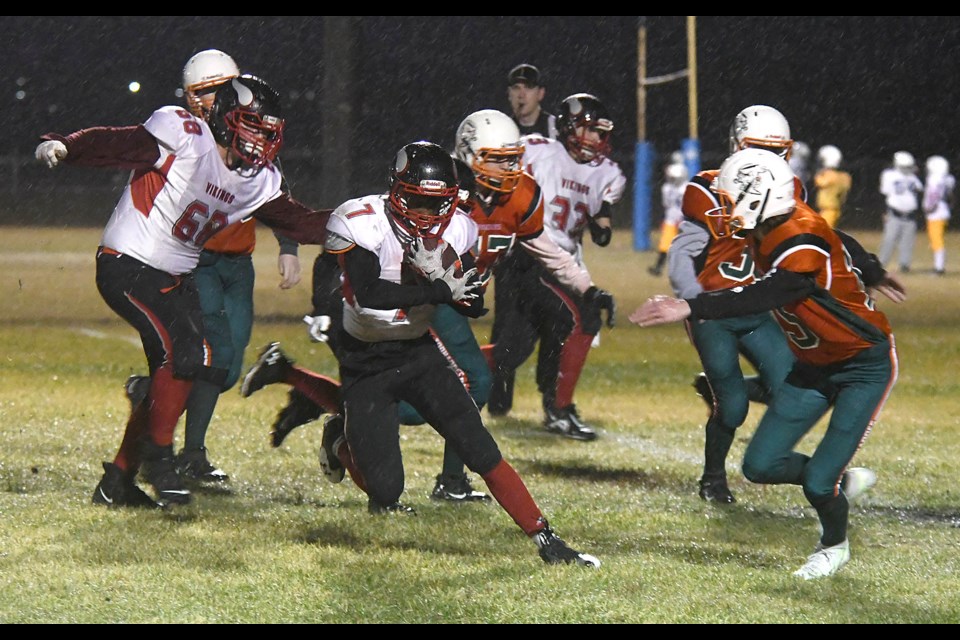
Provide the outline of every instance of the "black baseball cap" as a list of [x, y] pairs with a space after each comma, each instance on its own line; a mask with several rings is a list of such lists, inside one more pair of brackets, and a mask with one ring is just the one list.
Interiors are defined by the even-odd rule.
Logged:
[[508, 73], [508, 87], [518, 83], [524, 83], [532, 87], [537, 87], [541, 86], [541, 80], [538, 68], [530, 64], [524, 63], [516, 66]]

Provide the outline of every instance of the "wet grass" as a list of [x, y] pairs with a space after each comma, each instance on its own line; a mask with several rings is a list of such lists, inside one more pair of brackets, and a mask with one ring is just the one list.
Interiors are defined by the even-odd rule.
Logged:
[[[791, 575], [816, 542], [816, 520], [798, 488], [750, 485], [739, 472], [739, 460], [763, 407], [754, 406], [734, 445], [728, 468], [738, 503], [725, 509], [703, 503], [696, 495], [705, 408], [689, 387], [699, 363], [680, 326], [646, 330], [628, 326], [625, 315], [650, 294], [668, 292], [668, 282], [645, 274], [653, 255], [633, 252], [625, 236], [604, 252], [589, 246], [587, 259], [596, 282], [614, 291], [620, 305], [620, 323], [591, 354], [576, 397], [582, 415], [600, 428], [602, 437], [591, 444], [560, 439], [543, 431], [530, 366], [520, 371], [515, 409], [509, 417], [487, 421], [507, 459], [516, 467], [552, 524], [572, 545], [597, 555], [605, 563], [599, 572], [543, 565], [534, 548], [497, 505], [442, 506], [428, 497], [440, 465], [441, 439], [427, 427], [408, 427], [401, 432], [407, 474], [404, 500], [418, 510], [414, 517], [371, 517], [362, 494], [348, 480], [335, 486], [322, 479], [316, 460], [320, 423], [295, 430], [279, 450], [269, 447], [270, 426], [287, 390], [271, 386], [246, 401], [234, 390], [223, 396], [207, 440], [213, 459], [233, 476], [228, 490], [201, 492], [191, 508], [175, 513], [114, 512], [90, 505], [92, 490], [119, 443], [127, 408], [121, 385], [129, 374], [143, 372], [143, 357], [131, 331], [99, 299], [93, 281], [93, 253], [100, 230], [4, 230], [0, 242], [0, 502], [0, 622], [108, 623], [113, 622], [300, 622], [633, 623], [717, 622], [960, 623], [959, 494], [955, 480], [960, 414], [956, 376], [960, 276], [928, 276], [929, 254], [919, 247], [907, 305], [889, 310], [901, 350], [901, 379], [882, 417], [855, 462], [878, 470], [879, 484], [851, 512], [852, 561], [832, 580], [800, 584]], [[309, 343], [300, 318], [309, 308], [309, 287], [281, 293], [276, 287], [274, 241], [266, 233], [258, 255], [257, 322], [247, 360], [267, 341], [279, 339], [300, 364], [334, 375], [335, 366], [325, 346]], [[482, 341], [489, 334], [490, 319], [474, 325]], [[865, 247], [877, 247], [877, 234], [860, 234]], [[800, 445], [811, 451], [822, 424]], [[960, 241], [949, 236], [951, 256], [960, 255]], [[307, 272], [314, 253], [307, 249], [303, 260]]]

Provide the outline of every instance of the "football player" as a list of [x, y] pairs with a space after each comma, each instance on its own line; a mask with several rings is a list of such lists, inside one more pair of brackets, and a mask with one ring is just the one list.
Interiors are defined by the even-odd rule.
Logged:
[[944, 236], [947, 224], [950, 218], [955, 184], [955, 178], [950, 174], [948, 161], [942, 156], [936, 155], [929, 157], [926, 162], [926, 177], [923, 201], [923, 206], [926, 218], [927, 230], [934, 261], [934, 272], [941, 277], [945, 274], [945, 249]]
[[[704, 465], [699, 484], [699, 495], [704, 500], [725, 504], [736, 501], [727, 482], [726, 459], [737, 429], [746, 419], [750, 400], [761, 401], [785, 378], [793, 359], [782, 333], [768, 312], [742, 317], [686, 323], [688, 334], [705, 371], [695, 379], [694, 386], [707, 403], [710, 413], [705, 429]], [[719, 223], [720, 197], [712, 187], [717, 170], [700, 171], [685, 187], [682, 204], [683, 221], [668, 253], [670, 282], [676, 296], [688, 298], [705, 291], [718, 291], [750, 284], [754, 279], [753, 262], [743, 238], [731, 236]], [[792, 146], [789, 124], [780, 112], [766, 105], [753, 105], [739, 112], [730, 126], [730, 153], [746, 148], [765, 148], [786, 158]], [[751, 364], [758, 374], [745, 377], [741, 365], [741, 353]], [[798, 179], [795, 183], [797, 198], [802, 200], [806, 194]]]
[[[326, 250], [338, 256], [343, 272], [344, 312], [339, 359], [344, 412], [342, 421], [326, 421], [320, 457], [325, 474], [335, 480], [342, 479], [346, 466], [357, 484], [368, 494], [370, 512], [410, 511], [398, 501], [403, 491], [404, 477], [398, 434], [398, 402], [407, 401], [452, 445], [465, 464], [484, 479], [490, 491], [515, 522], [536, 543], [543, 561], [599, 567], [598, 559], [571, 549], [553, 532], [516, 472], [503, 458], [494, 439], [482, 423], [479, 409], [429, 331], [436, 305], [448, 305], [464, 316], [475, 317], [483, 312], [480, 278], [469, 249], [476, 241], [477, 226], [456, 211], [459, 197], [459, 180], [453, 158], [439, 146], [423, 141], [404, 145], [391, 165], [389, 193], [352, 199], [339, 206], [329, 218]], [[444, 251], [454, 250], [456, 261], [444, 260]]]
[[[887, 318], [877, 307], [866, 287], [874, 285], [896, 301], [903, 301], [904, 290], [899, 282], [885, 273], [877, 260], [868, 260], [870, 268], [862, 271], [852, 265], [850, 250], [860, 245], [844, 242], [817, 213], [796, 198], [796, 179], [783, 157], [763, 149], [745, 149], [730, 156], [722, 165], [715, 183], [720, 205], [716, 221], [731, 235], [747, 238], [760, 279], [746, 286], [701, 293], [688, 298], [652, 297], [629, 316], [631, 321], [643, 327], [689, 319], [694, 323], [773, 311], [796, 359], [786, 380], [776, 389], [746, 451], [742, 466], [745, 476], [754, 483], [801, 485], [808, 501], [817, 512], [822, 531], [814, 552], [794, 574], [805, 580], [833, 575], [851, 558], [847, 536], [849, 501], [876, 483], [876, 473], [864, 468], [847, 468], [873, 426], [896, 381], [898, 365], [894, 338]], [[811, 456], [794, 451], [794, 446], [833, 407], [823, 438]]]
[[[253, 216], [300, 243], [323, 243], [328, 212], [313, 211], [292, 199], [282, 188], [282, 176], [272, 163], [283, 143], [284, 123], [278, 93], [260, 78], [242, 74], [218, 88], [207, 122], [179, 106], [161, 107], [141, 126], [87, 128], [65, 136], [54, 133], [45, 134], [34, 155], [51, 169], [63, 163], [81, 166], [123, 168], [133, 173], [104, 231], [97, 255], [97, 287], [106, 304], [139, 332], [150, 371], [149, 400], [134, 406], [120, 448], [113, 462], [103, 464], [105, 472], [93, 494], [93, 503], [111, 506], [151, 507], [190, 503], [191, 495], [179, 474], [173, 452], [173, 434], [195, 379], [222, 386], [228, 371], [212, 365], [210, 346], [203, 338], [202, 308], [193, 274], [206, 241], [231, 224]], [[156, 494], [153, 499], [139, 488], [134, 480], [140, 467]]]
[[831, 227], [835, 228], [842, 214], [842, 209], [852, 185], [852, 179], [849, 173], [840, 169], [843, 154], [835, 145], [825, 145], [820, 148], [818, 152], [819, 169], [815, 177], [815, 185], [817, 189], [817, 209]]
[[[540, 342], [536, 373], [544, 414], [544, 427], [550, 432], [583, 442], [597, 438], [596, 429], [581, 419], [573, 399], [576, 387], [590, 348], [602, 325], [601, 311], [605, 311], [608, 327], [614, 325], [615, 305], [612, 295], [606, 292], [596, 296], [573, 296], [550, 273], [521, 253], [497, 277], [496, 313], [492, 335], [495, 370], [490, 412], [501, 416], [511, 408], [514, 373], [532, 353], [538, 338]], [[524, 165], [542, 189], [545, 206], [544, 223], [546, 235], [584, 269], [582, 237], [588, 228], [593, 242], [603, 248], [612, 241], [611, 206], [619, 202], [627, 181], [616, 163], [608, 157], [613, 124], [603, 103], [593, 95], [580, 93], [566, 97], [559, 108], [557, 141], [534, 135], [525, 137]], [[505, 280], [517, 283], [503, 290], [500, 285]]]
[[[206, 446], [206, 434], [220, 395], [231, 388], [239, 380], [244, 352], [250, 338], [253, 319], [253, 304], [254, 272], [252, 255], [256, 242], [256, 219], [249, 218], [231, 225], [210, 239], [204, 246], [194, 275], [203, 309], [205, 339], [212, 345], [213, 367], [227, 369], [228, 373], [223, 385], [218, 385], [199, 379], [195, 380], [186, 405], [184, 445], [177, 457], [178, 471], [189, 481], [201, 483], [222, 483], [229, 480], [229, 476], [209, 460]], [[183, 89], [189, 109], [196, 117], [206, 120], [209, 116], [217, 88], [241, 74], [230, 55], [218, 50], [210, 49], [197, 53], [188, 60], [183, 69]], [[281, 277], [280, 288], [287, 289], [295, 286], [301, 277], [297, 244], [277, 235], [280, 246], [278, 265]], [[132, 376], [125, 385], [128, 397], [134, 405], [146, 398], [150, 383], [146, 376]]]
[[679, 225], [683, 218], [682, 207], [683, 194], [688, 177], [686, 166], [681, 163], [668, 164], [664, 171], [665, 179], [661, 187], [661, 202], [664, 213], [660, 231], [657, 261], [647, 270], [652, 276], [660, 276], [665, 263], [670, 245], [678, 230]]
[[916, 175], [917, 167], [913, 155], [906, 151], [899, 151], [894, 154], [893, 165], [882, 172], [880, 182], [880, 193], [884, 196], [887, 209], [884, 216], [883, 237], [878, 255], [885, 268], [893, 256], [894, 250], [899, 248], [899, 269], [901, 273], [908, 273], [911, 266], [917, 228], [917, 213], [920, 207], [920, 197], [924, 189], [923, 184]]

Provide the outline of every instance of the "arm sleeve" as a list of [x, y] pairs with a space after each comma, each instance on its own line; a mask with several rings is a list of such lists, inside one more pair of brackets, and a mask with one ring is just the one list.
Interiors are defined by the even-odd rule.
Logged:
[[701, 255], [709, 241], [710, 235], [708, 230], [697, 224], [688, 220], [683, 220], [679, 226], [678, 234], [672, 242], [667, 255], [669, 280], [676, 296], [685, 299], [694, 298], [704, 291], [698, 280], [695, 264], [697, 257]]
[[742, 316], [769, 311], [808, 297], [815, 290], [815, 283], [811, 277], [795, 272], [776, 269], [761, 280], [747, 286], [702, 293], [694, 298], [686, 299], [691, 309], [691, 319], [717, 319]]
[[148, 169], [154, 166], [160, 156], [158, 141], [141, 125], [123, 127], [96, 127], [80, 130], [67, 136], [51, 133], [40, 136], [44, 140], [56, 140], [64, 143], [68, 151], [66, 162], [71, 165], [90, 167], [108, 167], [131, 170], [138, 169]]
[[326, 237], [326, 225], [332, 210], [312, 210], [284, 193], [259, 207], [253, 214], [258, 220], [271, 227], [275, 232], [301, 244], [324, 244]]
[[289, 255], [298, 256], [299, 243], [298, 243], [275, 231], [274, 234], [278, 242], [280, 255]]
[[376, 254], [355, 244], [353, 247], [342, 254], [340, 258], [342, 267], [349, 281], [355, 298], [358, 304], [366, 308], [383, 310], [407, 308], [420, 305], [446, 303], [451, 301], [450, 289], [440, 280], [424, 284], [398, 284], [380, 278], [380, 263]]
[[572, 255], [554, 243], [545, 232], [533, 238], [525, 238], [520, 242], [524, 249], [544, 266], [564, 286], [582, 295], [593, 284], [589, 272], [582, 266], [578, 264]]
[[839, 230], [834, 229], [840, 238], [844, 246], [850, 255], [854, 269], [858, 270], [865, 285], [871, 287], [882, 281], [886, 274], [886, 272], [876, 255], [866, 251], [858, 241], [851, 236]]

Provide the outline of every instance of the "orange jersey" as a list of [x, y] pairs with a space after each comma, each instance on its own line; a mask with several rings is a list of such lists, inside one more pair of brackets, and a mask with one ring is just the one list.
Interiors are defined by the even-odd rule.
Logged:
[[203, 250], [233, 255], [249, 255], [254, 251], [256, 240], [256, 221], [253, 217], [228, 226], [211, 237], [203, 246]]
[[478, 225], [478, 244], [474, 251], [477, 267], [485, 282], [492, 274], [492, 268], [501, 257], [506, 254], [517, 241], [535, 237], [543, 231], [544, 206], [542, 192], [530, 173], [523, 173], [516, 189], [506, 201], [496, 206], [488, 213], [480, 203], [471, 202], [470, 216]]
[[817, 288], [809, 297], [773, 311], [787, 337], [791, 348], [799, 360], [819, 366], [840, 362], [884, 340], [892, 332], [886, 316], [876, 309], [857, 272], [853, 270], [851, 260], [839, 237], [823, 218], [802, 202], [798, 202], [796, 209], [787, 221], [772, 229], [761, 241], [751, 240], [752, 249], [758, 272], [764, 274], [777, 269], [808, 275], [815, 280]]
[[[704, 227], [710, 231], [711, 238], [704, 252], [696, 261], [697, 278], [704, 291], [714, 291], [748, 285], [754, 281], [753, 260], [745, 240], [732, 237], [726, 229], [721, 228], [722, 222], [719, 216], [720, 203], [716, 194], [710, 189], [710, 185], [718, 174], [720, 170], [706, 170], [700, 172], [688, 183], [684, 192], [681, 208], [685, 219]], [[805, 201], [806, 191], [801, 181], [795, 177], [795, 197], [798, 202]]]

